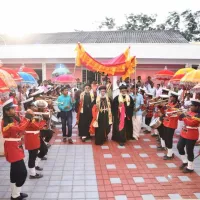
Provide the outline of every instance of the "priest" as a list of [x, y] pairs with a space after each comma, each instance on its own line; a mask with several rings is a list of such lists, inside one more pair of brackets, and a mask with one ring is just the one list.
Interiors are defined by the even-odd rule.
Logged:
[[122, 85], [118, 88], [120, 89], [120, 94], [114, 98], [112, 105], [112, 110], [114, 122], [113, 120], [113, 131], [112, 140], [113, 140], [119, 143], [120, 146], [124, 146], [124, 145], [127, 139], [128, 140], [132, 139], [133, 127], [132, 122], [133, 110], [134, 106], [134, 102], [132, 98], [127, 92], [127, 87], [126, 85]]
[[94, 105], [92, 109], [93, 120], [92, 121], [90, 127], [90, 133], [91, 135], [95, 135], [95, 144], [98, 145], [103, 145], [103, 143], [107, 140], [110, 129], [112, 122], [111, 103], [111, 102], [107, 94], [106, 93], [106, 86], [100, 86], [99, 89], [100, 94], [97, 97]]

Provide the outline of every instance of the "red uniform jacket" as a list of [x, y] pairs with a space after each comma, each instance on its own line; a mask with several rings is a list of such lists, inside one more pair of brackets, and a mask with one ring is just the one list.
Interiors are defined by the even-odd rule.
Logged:
[[[177, 114], [173, 114], [171, 115], [165, 116], [164, 118], [163, 125], [166, 127], [174, 129], [177, 129], [178, 124], [178, 120], [179, 118]], [[169, 108], [165, 111], [168, 112], [173, 111], [176, 109], [174, 108], [179, 108], [179, 105], [177, 104], [169, 103], [168, 106]]]
[[183, 128], [181, 132], [181, 136], [186, 139], [194, 140], [198, 140], [199, 134], [198, 128], [200, 124], [200, 120], [199, 116], [200, 117], [198, 113], [195, 113], [190, 111], [186, 113], [188, 114], [187, 115], [191, 116], [191, 118], [186, 116], [185, 115], [182, 119], [181, 115], [179, 119], [183, 121], [185, 126]]
[[153, 116], [154, 109], [154, 105], [148, 105], [147, 108], [147, 113], [146, 117], [148, 118], [152, 118]]
[[[19, 122], [14, 119], [12, 123], [5, 124], [5, 123], [2, 119], [2, 131], [4, 139], [5, 139], [4, 148], [6, 160], [11, 163], [14, 162], [21, 160], [24, 158], [24, 150], [23, 150], [21, 138], [27, 126], [29, 125], [30, 121], [24, 118]], [[18, 141], [6, 141], [9, 140], [17, 140], [18, 138]]]
[[38, 149], [40, 146], [40, 130], [46, 125], [46, 121], [45, 120], [39, 121], [41, 122], [36, 122], [34, 119], [28, 126], [26, 129], [24, 137], [25, 145], [25, 149], [30, 150]]

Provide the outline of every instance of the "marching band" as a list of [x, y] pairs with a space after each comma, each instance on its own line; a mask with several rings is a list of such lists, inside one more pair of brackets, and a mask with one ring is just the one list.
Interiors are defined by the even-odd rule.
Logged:
[[[191, 99], [191, 105], [186, 108], [178, 101], [179, 94], [166, 88], [162, 88], [162, 94], [153, 99], [153, 95], [138, 87], [133, 85], [130, 89], [125, 85], [122, 84], [119, 88], [120, 92], [113, 100], [110, 94], [111, 85], [101, 86], [97, 89], [97, 93], [93, 93], [89, 84], [85, 84], [83, 92], [77, 90], [78, 93], [70, 92], [68, 87], [61, 87], [61, 95], [56, 87], [47, 91], [40, 89], [30, 94], [27, 100], [21, 102], [25, 110], [15, 110], [16, 102], [12, 92], [12, 97], [3, 104], [2, 132], [5, 141], [4, 148], [6, 160], [11, 164], [10, 172], [11, 190], [11, 199], [25, 199], [28, 195], [21, 192], [21, 188], [25, 181], [27, 176], [27, 171], [24, 162], [24, 157], [23, 142], [28, 151], [29, 159], [28, 157], [29, 179], [36, 179], [44, 177], [36, 171], [44, 170], [39, 165], [40, 160], [47, 160], [46, 156], [51, 145], [49, 143], [53, 135], [52, 124], [52, 118], [56, 112], [58, 114], [56, 118], [61, 118], [63, 141], [65, 143], [73, 144], [72, 136], [73, 122], [73, 111], [76, 110], [76, 125], [78, 126], [79, 136], [84, 143], [94, 135], [96, 145], [103, 145], [109, 138], [109, 133], [112, 132], [111, 139], [117, 142], [120, 146], [124, 146], [128, 140], [139, 140], [141, 135], [141, 129], [146, 128], [144, 134], [155, 133], [151, 136], [155, 136], [158, 143], [157, 151], [166, 151], [166, 155], [162, 158], [165, 160], [170, 160], [174, 158], [173, 145], [173, 137], [179, 121], [183, 121], [184, 125], [181, 131], [177, 148], [182, 160], [180, 168], [184, 173], [191, 173], [194, 169], [194, 147], [199, 137], [200, 113], [200, 100], [196, 98]], [[53, 108], [56, 104], [57, 109]], [[145, 124], [141, 124], [144, 120]]]

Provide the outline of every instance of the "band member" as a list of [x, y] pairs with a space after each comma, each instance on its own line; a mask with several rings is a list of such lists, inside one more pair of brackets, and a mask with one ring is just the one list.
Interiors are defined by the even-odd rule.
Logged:
[[169, 95], [170, 91], [170, 90], [166, 88], [162, 88], [162, 95]]
[[132, 139], [133, 128], [132, 124], [132, 120], [134, 104], [133, 100], [131, 96], [127, 94], [127, 87], [126, 85], [122, 85], [118, 88], [120, 89], [120, 94], [114, 98], [112, 108], [113, 117], [114, 121], [113, 122], [113, 131], [112, 140], [113, 140], [119, 143], [120, 146], [124, 146], [125, 143], [128, 138], [128, 140]]
[[11, 199], [16, 199], [21, 200], [27, 197], [28, 197], [28, 195], [23, 193], [21, 193], [21, 188], [25, 182], [27, 176], [27, 172], [25, 164], [23, 158], [25, 157], [21, 139], [24, 131], [29, 125], [32, 118], [31, 114], [29, 114], [30, 111], [28, 110], [26, 115], [25, 118], [21, 119], [15, 115], [15, 106], [13, 103], [12, 99], [10, 99], [3, 104], [3, 111], [2, 130], [3, 136], [5, 141], [4, 146], [5, 155], [6, 159], [9, 163], [11, 163], [10, 173], [11, 189]]
[[147, 134], [150, 133], [151, 133], [151, 128], [149, 126], [151, 122], [153, 115], [154, 110], [154, 106], [155, 105], [151, 104], [150, 103], [151, 98], [152, 100], [153, 94], [149, 93], [145, 94], [147, 95], [147, 100], [146, 104], [147, 102], [146, 106], [147, 104], [146, 111], [147, 113], [145, 119], [146, 130], [143, 132]]
[[[24, 137], [25, 149], [27, 149], [29, 153], [29, 159], [28, 161], [29, 173], [30, 174], [29, 178], [32, 179], [42, 178], [43, 176], [43, 175], [36, 173], [36, 170], [40, 171], [44, 170], [38, 166], [35, 166], [35, 162], [37, 157], [40, 146], [40, 130], [46, 125], [46, 121], [45, 120], [37, 121], [34, 118], [26, 129]], [[33, 102], [33, 98], [30, 98], [23, 102], [26, 105], [24, 106], [26, 110], [28, 109], [32, 110], [32, 112], [31, 114], [34, 116], [34, 112], [36, 109], [35, 105]]]
[[110, 99], [112, 99], [112, 85], [110, 79], [110, 78], [107, 79], [106, 88], [107, 94]]
[[[179, 140], [177, 147], [183, 163], [182, 164], [180, 167], [181, 171], [182, 169], [184, 173], [189, 173], [194, 171], [194, 167], [193, 163], [194, 159], [194, 147], [197, 140], [198, 140], [199, 134], [198, 128], [200, 124], [200, 100], [195, 99], [191, 99], [191, 103], [192, 103], [190, 107], [190, 111], [187, 112], [180, 115], [179, 119], [184, 121], [184, 126], [181, 132]], [[186, 158], [185, 151], [185, 146], [186, 148], [187, 157]]]
[[[164, 121], [163, 119], [164, 131], [165, 142], [167, 149], [167, 155], [165, 155], [163, 159], [165, 160], [169, 160], [174, 158], [174, 155], [172, 149], [173, 141], [173, 137], [176, 127], [177, 129], [178, 123], [178, 117], [177, 113], [173, 114], [165, 114]], [[176, 109], [180, 107], [180, 105], [178, 99], [178, 94], [175, 92], [171, 92], [170, 101], [167, 105], [166, 113], [167, 112], [172, 112], [176, 110]]]
[[90, 126], [90, 134], [94, 135], [95, 133], [95, 144], [98, 145], [103, 145], [103, 144], [107, 139], [110, 129], [112, 122], [111, 103], [109, 98], [106, 94], [106, 86], [101, 86], [99, 87], [100, 95], [97, 96], [96, 101], [92, 109], [93, 119]]
[[[61, 111], [60, 115], [62, 124], [63, 139], [63, 143], [64, 142], [68, 141], [70, 143], [68, 144], [73, 144], [72, 135], [72, 111], [73, 105], [75, 102], [71, 93], [71, 95], [68, 94], [68, 88], [65, 87], [61, 89], [62, 95], [58, 97], [57, 102], [59, 102], [58, 107]], [[66, 133], [66, 124], [68, 127], [68, 136]]]
[[144, 104], [144, 100], [142, 95], [138, 92], [138, 88], [137, 84], [135, 89], [135, 87], [134, 84], [131, 88], [131, 90], [133, 93], [131, 96], [135, 103], [135, 107], [132, 108], [135, 108], [131, 111], [133, 111], [132, 122], [133, 127], [133, 131], [132, 135], [133, 134], [131, 139], [136, 140], [138, 140], [140, 136], [140, 134], [142, 123], [142, 119], [143, 115], [142, 117], [143, 112], [142, 109]]
[[[162, 123], [158, 128], [157, 128], [160, 139], [160, 143], [159, 141], [160, 145], [157, 148], [157, 150], [166, 150], [165, 140], [164, 136], [164, 132], [163, 119], [164, 119], [163, 117], [165, 113], [165, 105], [168, 103], [162, 103], [158, 105], [157, 104], [156, 111], [154, 116], [155, 118], [159, 117], [159, 118]], [[169, 96], [167, 95], [160, 95], [160, 98], [163, 100], [168, 100], [169, 98]]]
[[83, 91], [80, 95], [79, 107], [77, 115], [77, 121], [79, 133], [79, 135], [81, 138], [83, 142], [84, 142], [89, 139], [90, 139], [90, 134], [89, 132], [90, 126], [92, 119], [92, 108], [95, 98], [94, 100], [94, 95], [91, 91], [90, 93], [91, 88], [89, 84], [86, 84], [84, 87], [84, 93]]

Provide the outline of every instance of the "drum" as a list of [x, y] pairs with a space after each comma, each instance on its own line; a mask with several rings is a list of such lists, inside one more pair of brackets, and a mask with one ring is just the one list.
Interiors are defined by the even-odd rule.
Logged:
[[162, 123], [160, 120], [159, 116], [158, 118], [153, 119], [149, 126], [154, 129], [157, 129]]

